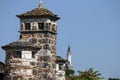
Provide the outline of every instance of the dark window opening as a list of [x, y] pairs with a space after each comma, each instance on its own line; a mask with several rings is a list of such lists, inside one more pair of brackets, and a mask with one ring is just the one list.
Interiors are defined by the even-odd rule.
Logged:
[[21, 51], [14, 51], [14, 58], [21, 58]]
[[62, 65], [59, 65], [59, 70], [62, 70]]
[[44, 23], [38, 23], [38, 26], [39, 30], [44, 30]]
[[48, 23], [46, 23], [46, 26], [48, 26]]
[[33, 69], [33, 75], [37, 75], [37, 70]]
[[48, 24], [51, 26], [51, 23]]
[[52, 31], [56, 31], [54, 26], [53, 28], [52, 26]]
[[30, 30], [30, 23], [25, 23], [25, 30]]
[[52, 27], [52, 31], [56, 31], [55, 26], [55, 24], [53, 24]]
[[45, 29], [46, 31], [50, 31], [51, 23], [46, 23]]
[[36, 51], [32, 51], [32, 58], [35, 58]]
[[22, 39], [22, 35], [20, 35], [19, 38]]

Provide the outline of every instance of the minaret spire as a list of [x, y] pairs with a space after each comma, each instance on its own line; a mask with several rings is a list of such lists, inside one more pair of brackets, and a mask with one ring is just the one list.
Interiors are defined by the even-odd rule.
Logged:
[[71, 56], [72, 58], [71, 53], [70, 45], [68, 46], [67, 55], [67, 59], [68, 63], [67, 64], [67, 68], [69, 69], [73, 68], [72, 67], [71, 59], [72, 61]]
[[42, 0], [40, 0], [39, 7], [39, 8], [43, 8], [42, 4]]
[[71, 54], [70, 45], [68, 46], [67, 55], [67, 59], [70, 64], [71, 64]]
[[68, 51], [66, 52], [71, 52], [70, 49], [70, 44], [68, 47]]

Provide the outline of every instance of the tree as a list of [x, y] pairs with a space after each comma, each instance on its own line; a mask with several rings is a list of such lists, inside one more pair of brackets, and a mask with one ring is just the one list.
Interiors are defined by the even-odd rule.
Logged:
[[120, 79], [116, 78], [110, 78], [107, 80], [120, 80]]
[[74, 74], [74, 70], [70, 69], [66, 69], [68, 70], [65, 70], [65, 74], [66, 80], [74, 80], [73, 76]]
[[74, 70], [70, 69], [66, 69], [68, 70], [65, 70], [65, 75], [68, 76], [73, 76], [74, 74]]
[[79, 74], [78, 79], [79, 80], [100, 80], [104, 78], [100, 77], [101, 75], [102, 74], [98, 72], [100, 71], [93, 71], [93, 68], [91, 68], [85, 71], [78, 71]]

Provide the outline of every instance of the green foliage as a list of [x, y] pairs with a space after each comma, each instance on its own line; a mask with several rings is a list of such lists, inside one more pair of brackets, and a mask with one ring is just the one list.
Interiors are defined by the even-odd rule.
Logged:
[[102, 74], [98, 72], [100, 71], [93, 71], [93, 69], [91, 68], [85, 71], [79, 71], [77, 72], [79, 73], [78, 80], [100, 80], [104, 78], [100, 77], [101, 75]]
[[73, 76], [74, 74], [74, 70], [70, 69], [66, 69], [68, 70], [65, 70], [65, 75], [69, 77], [69, 76]]
[[109, 80], [120, 80], [119, 78], [109, 78]]
[[74, 76], [74, 70], [70, 69], [66, 70], [65, 72], [66, 76], [66, 80], [102, 80], [104, 78], [100, 77], [101, 75], [102, 74], [98, 72], [100, 71], [94, 71], [93, 68], [90, 68], [90, 69], [83, 71], [78, 71], [79, 75], [78, 76]]

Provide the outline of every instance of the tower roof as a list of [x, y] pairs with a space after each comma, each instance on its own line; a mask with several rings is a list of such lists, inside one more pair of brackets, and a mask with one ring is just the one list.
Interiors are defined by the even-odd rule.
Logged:
[[30, 50], [37, 50], [41, 49], [41, 47], [30, 42], [27, 42], [22, 40], [18, 40], [18, 41], [10, 43], [10, 44], [3, 46], [2, 47], [4, 50], [15, 49]]
[[61, 18], [59, 17], [58, 16], [47, 9], [42, 7], [42, 1], [40, 1], [39, 7], [34, 9], [30, 11], [28, 11], [25, 13], [19, 15], [15, 15], [19, 18], [35, 18], [33, 17], [38, 18], [49, 18], [55, 20], [57, 20]]

